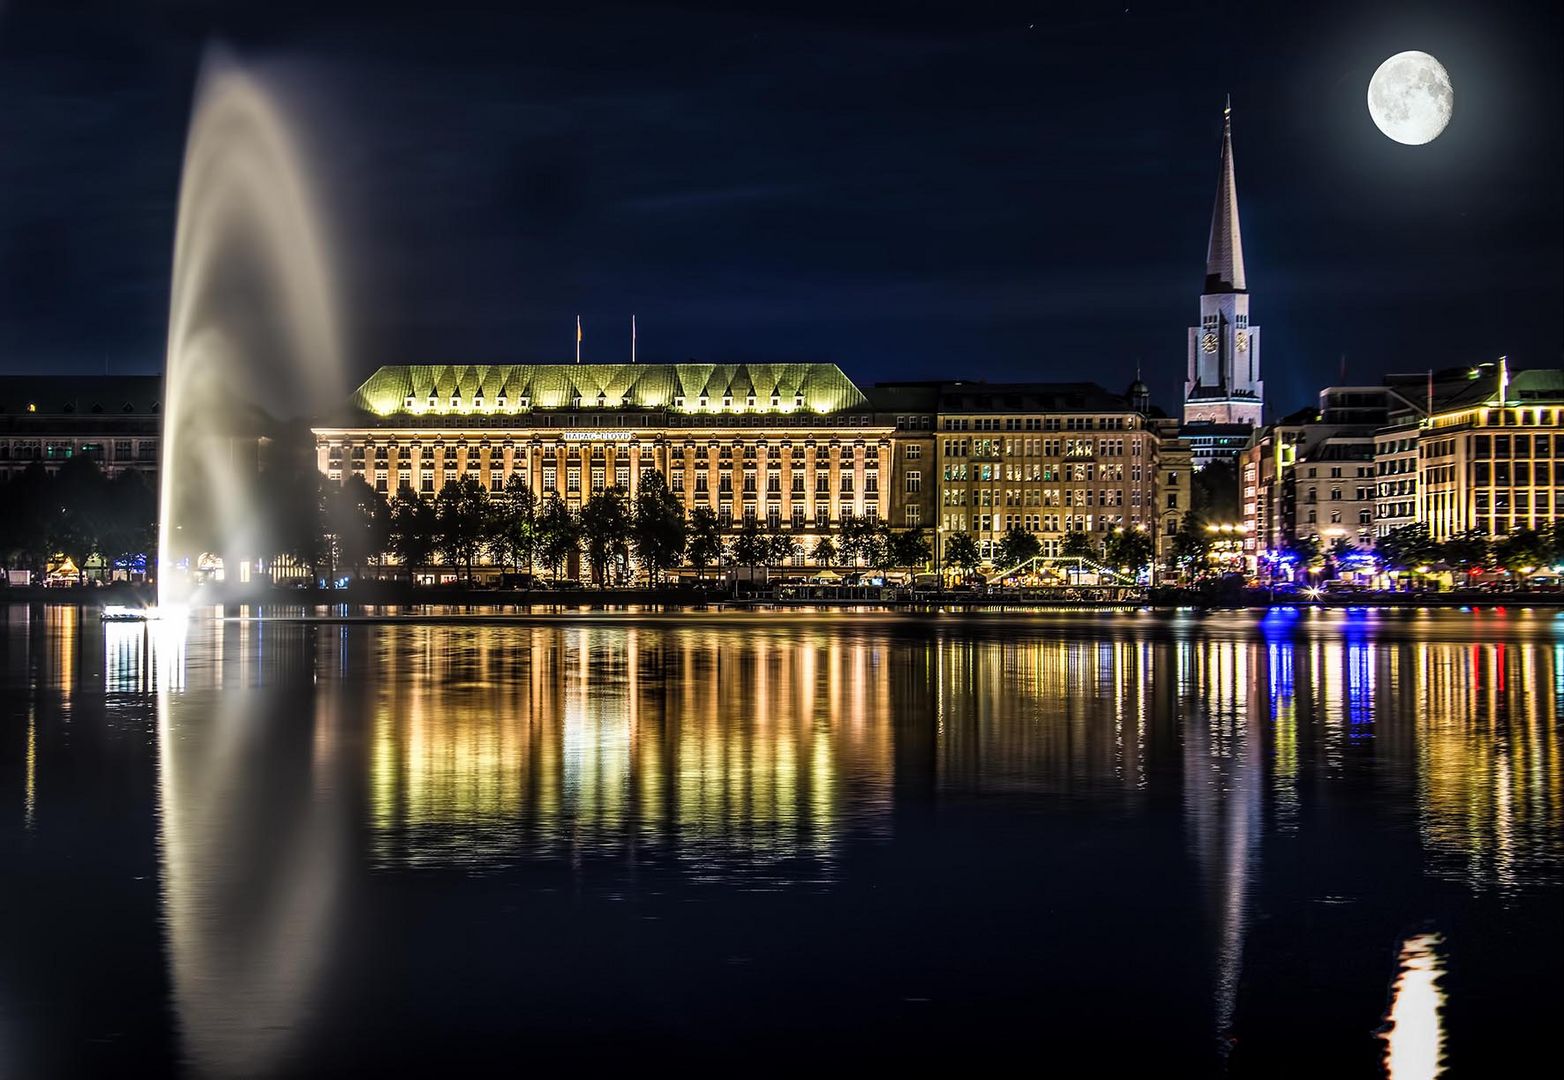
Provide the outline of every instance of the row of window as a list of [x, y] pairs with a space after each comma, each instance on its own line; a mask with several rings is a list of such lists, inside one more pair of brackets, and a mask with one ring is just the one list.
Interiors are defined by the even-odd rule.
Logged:
[[[981, 488], [971, 489], [961, 488], [947, 488], [941, 492], [941, 504], [948, 507], [979, 506], [1022, 506], [1063, 507], [1120, 506], [1126, 505], [1126, 494], [1123, 488], [1099, 489], [1090, 488], [1031, 490]], [[1128, 492], [1128, 505], [1139, 508], [1142, 504], [1143, 494], [1139, 489]], [[1144, 493], [1145, 505], [1152, 506], [1152, 495]], [[1176, 497], [1168, 505], [1176, 508]]]
[[[945, 458], [983, 458], [1046, 457], [1050, 458], [1121, 457], [1125, 455], [1126, 446], [1123, 438], [1092, 439], [1088, 438], [988, 438], [968, 439], [943, 439], [941, 450]], [[1142, 440], [1131, 440], [1130, 455], [1137, 457], [1143, 456]], [[909, 444], [907, 457], [921, 457], [921, 448]]]
[[[460, 447], [455, 444], [444, 445], [437, 454], [435, 444], [425, 443], [415, 449], [410, 445], [400, 457], [409, 459], [415, 457], [430, 463], [438, 456], [450, 466], [458, 460]], [[328, 462], [338, 465], [346, 458], [361, 465], [367, 458], [365, 445], [356, 444], [347, 449], [341, 444], [330, 444], [327, 449]], [[768, 456], [767, 461], [773, 467], [778, 467], [783, 460], [790, 460], [795, 467], [804, 467], [810, 456], [803, 445], [791, 447], [791, 453], [785, 456], [779, 452]], [[813, 458], [817, 468], [828, 466], [833, 459], [830, 446], [814, 446]], [[579, 459], [579, 452], [566, 448], [545, 449], [544, 458], [561, 456]], [[382, 468], [393, 456], [387, 446], [377, 446], [373, 458]], [[704, 444], [693, 449], [695, 465], [706, 465], [709, 461], [708, 447]], [[870, 464], [879, 461], [878, 445], [863, 446], [862, 459]], [[742, 446], [742, 459], [748, 462], [758, 461], [760, 457], [754, 444]], [[733, 446], [724, 445], [719, 448], [718, 458], [723, 462], [734, 461]], [[594, 446], [590, 455], [592, 462], [606, 462], [607, 457], [602, 446]], [[842, 447], [837, 459], [846, 465], [855, 459], [850, 447]], [[478, 447], [469, 447], [466, 456], [469, 466], [479, 458]], [[491, 448], [489, 457], [490, 463], [497, 464], [502, 456]], [[674, 451], [669, 456], [676, 462], [687, 456]], [[627, 455], [615, 454], [616, 460]]]
[[[1545, 486], [1551, 484], [1554, 473], [1551, 461], [1538, 460], [1534, 462], [1518, 461], [1476, 462], [1472, 467], [1472, 481], [1475, 486]], [[1564, 476], [1564, 469], [1559, 473]]]
[[1553, 436], [1543, 435], [1492, 435], [1480, 434], [1473, 437], [1473, 457], [1480, 459], [1526, 458], [1533, 456], [1540, 458], [1564, 457], [1564, 435]]
[[0, 440], [0, 461], [61, 461], [80, 456], [98, 460], [149, 462], [156, 462], [159, 457], [159, 441], [150, 439], [144, 440], [117, 439], [106, 443], [98, 441], [20, 439], [16, 440]]
[[[1121, 514], [1056, 514], [1026, 515], [981, 513], [968, 514], [959, 510], [942, 514], [941, 527], [944, 532], [1003, 533], [1014, 527], [1020, 527], [1032, 532], [1055, 533], [1084, 532], [1106, 532], [1125, 527], [1127, 518]], [[1044, 538], [1043, 555], [1057, 557], [1059, 540], [1051, 541], [1055, 546], [1050, 548], [1050, 541]], [[1133, 526], [1140, 524], [1138, 518], [1132, 517], [1128, 522]]]
[[964, 463], [946, 463], [941, 474], [945, 482], [963, 482], [967, 481], [1054, 482], [1086, 483], [1097, 482], [1121, 482], [1128, 476], [1133, 483], [1141, 484], [1143, 476], [1142, 465], [1132, 465], [1127, 474], [1123, 464], [1115, 463], [1070, 463], [1062, 465], [1051, 463], [996, 464], [986, 463], [968, 465]]

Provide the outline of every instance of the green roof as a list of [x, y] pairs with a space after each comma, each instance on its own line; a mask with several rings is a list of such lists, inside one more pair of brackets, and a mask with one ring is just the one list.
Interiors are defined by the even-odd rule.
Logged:
[[[784, 413], [803, 409], [820, 414], [867, 408], [866, 397], [834, 363], [755, 364], [686, 364], [397, 365], [381, 367], [356, 390], [353, 405], [378, 415], [477, 412], [503, 415], [564, 408], [664, 409], [690, 413], [713, 412]], [[731, 408], [722, 406], [726, 398], [732, 398]]]

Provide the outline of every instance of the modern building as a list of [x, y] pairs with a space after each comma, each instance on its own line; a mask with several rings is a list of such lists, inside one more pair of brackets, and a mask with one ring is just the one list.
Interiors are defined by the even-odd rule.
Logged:
[[86, 376], [59, 375], [0, 376], [0, 480], [20, 472], [37, 461], [51, 472], [74, 457], [89, 457], [110, 475], [132, 468], [144, 473], [155, 487], [160, 455], [162, 378], [157, 375]]
[[1564, 519], [1564, 369], [1537, 369], [1508, 373], [1506, 362], [1474, 369], [1466, 386], [1440, 399], [1418, 432], [1416, 500], [1419, 520], [1427, 526], [1432, 537], [1440, 541], [1472, 529], [1494, 536], [1543, 527]]
[[1224, 113], [1219, 181], [1208, 246], [1205, 281], [1200, 301], [1200, 325], [1188, 330], [1184, 422], [1260, 426], [1264, 393], [1260, 364], [1260, 328], [1251, 322], [1234, 170], [1230, 102]]

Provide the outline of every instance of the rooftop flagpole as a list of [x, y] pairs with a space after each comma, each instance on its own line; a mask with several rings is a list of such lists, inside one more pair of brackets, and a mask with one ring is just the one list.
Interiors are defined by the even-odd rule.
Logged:
[[582, 331], [581, 318], [578, 314], [576, 317], [576, 332], [575, 361], [578, 365], [581, 361], [581, 345], [583, 336]]
[[636, 316], [632, 314], [632, 354], [631, 361], [633, 365], [637, 362], [637, 337]]

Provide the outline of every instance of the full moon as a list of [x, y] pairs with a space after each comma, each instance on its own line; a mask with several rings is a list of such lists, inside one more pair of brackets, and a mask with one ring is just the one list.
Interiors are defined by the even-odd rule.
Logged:
[[1390, 139], [1406, 145], [1423, 145], [1438, 137], [1449, 123], [1453, 108], [1453, 88], [1447, 71], [1432, 55], [1418, 51], [1405, 51], [1392, 56], [1381, 64], [1372, 77], [1367, 94], [1368, 109], [1376, 125]]

